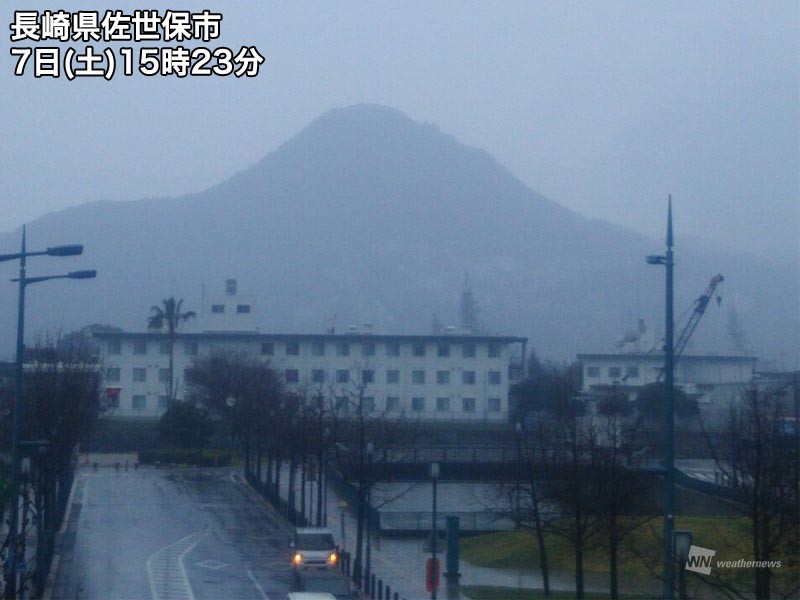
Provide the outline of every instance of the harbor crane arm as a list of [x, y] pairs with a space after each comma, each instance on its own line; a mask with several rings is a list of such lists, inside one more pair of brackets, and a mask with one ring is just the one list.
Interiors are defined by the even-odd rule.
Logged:
[[[717, 287], [725, 278], [720, 274], [716, 274], [710, 281], [708, 286], [701, 296], [694, 303], [694, 308], [690, 317], [680, 334], [674, 348], [674, 357], [676, 361], [681, 355], [698, 325]], [[656, 381], [658, 382], [662, 379], [664, 372], [662, 368]], [[721, 297], [717, 296], [717, 303], [721, 303]]]

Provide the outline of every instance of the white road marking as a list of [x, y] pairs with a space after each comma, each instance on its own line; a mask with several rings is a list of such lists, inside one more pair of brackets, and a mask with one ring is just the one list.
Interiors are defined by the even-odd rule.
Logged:
[[250, 578], [257, 590], [260, 594], [263, 600], [270, 600], [269, 596], [265, 593], [262, 587], [254, 575], [252, 571], [248, 569], [246, 572], [249, 578]]
[[196, 600], [187, 575], [183, 560], [186, 555], [208, 534], [208, 529], [204, 532], [196, 532], [158, 550], [149, 557], [146, 562], [146, 568], [151, 591], [152, 600]]

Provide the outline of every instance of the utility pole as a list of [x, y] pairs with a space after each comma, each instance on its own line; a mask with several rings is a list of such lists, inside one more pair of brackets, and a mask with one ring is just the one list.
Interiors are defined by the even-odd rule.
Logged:
[[658, 264], [666, 266], [665, 331], [665, 341], [664, 345], [665, 361], [664, 373], [665, 377], [663, 422], [664, 432], [664, 446], [663, 475], [664, 479], [663, 502], [664, 517], [663, 526], [663, 546], [662, 597], [667, 600], [673, 600], [674, 596], [673, 582], [674, 578], [673, 536], [674, 528], [675, 493], [674, 474], [674, 332], [673, 299], [673, 242], [671, 194], [668, 201], [668, 208], [666, 242], [666, 253], [662, 256], [647, 256], [647, 264]]

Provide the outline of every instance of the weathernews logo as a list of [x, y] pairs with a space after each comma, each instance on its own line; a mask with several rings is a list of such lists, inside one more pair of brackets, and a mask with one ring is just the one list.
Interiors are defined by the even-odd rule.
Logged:
[[712, 561], [717, 551], [697, 546], [691, 545], [685, 566], [686, 570], [708, 575], [710, 575], [712, 566], [719, 568], [780, 568], [783, 562], [779, 560], [769, 561], [756, 561], [743, 559], [720, 561]]
[[686, 570], [692, 571], [708, 575], [711, 573], [712, 560], [716, 553], [715, 550], [708, 549], [693, 545], [691, 544], [686, 564]]

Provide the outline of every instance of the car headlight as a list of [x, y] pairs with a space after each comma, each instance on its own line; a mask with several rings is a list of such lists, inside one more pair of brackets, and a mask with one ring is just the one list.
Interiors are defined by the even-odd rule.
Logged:
[[331, 564], [336, 564], [338, 559], [338, 555], [334, 552], [329, 555], [328, 559], [328, 563]]
[[293, 559], [293, 563], [297, 565], [298, 564], [302, 563], [303, 559], [302, 553], [298, 552], [294, 555]]

